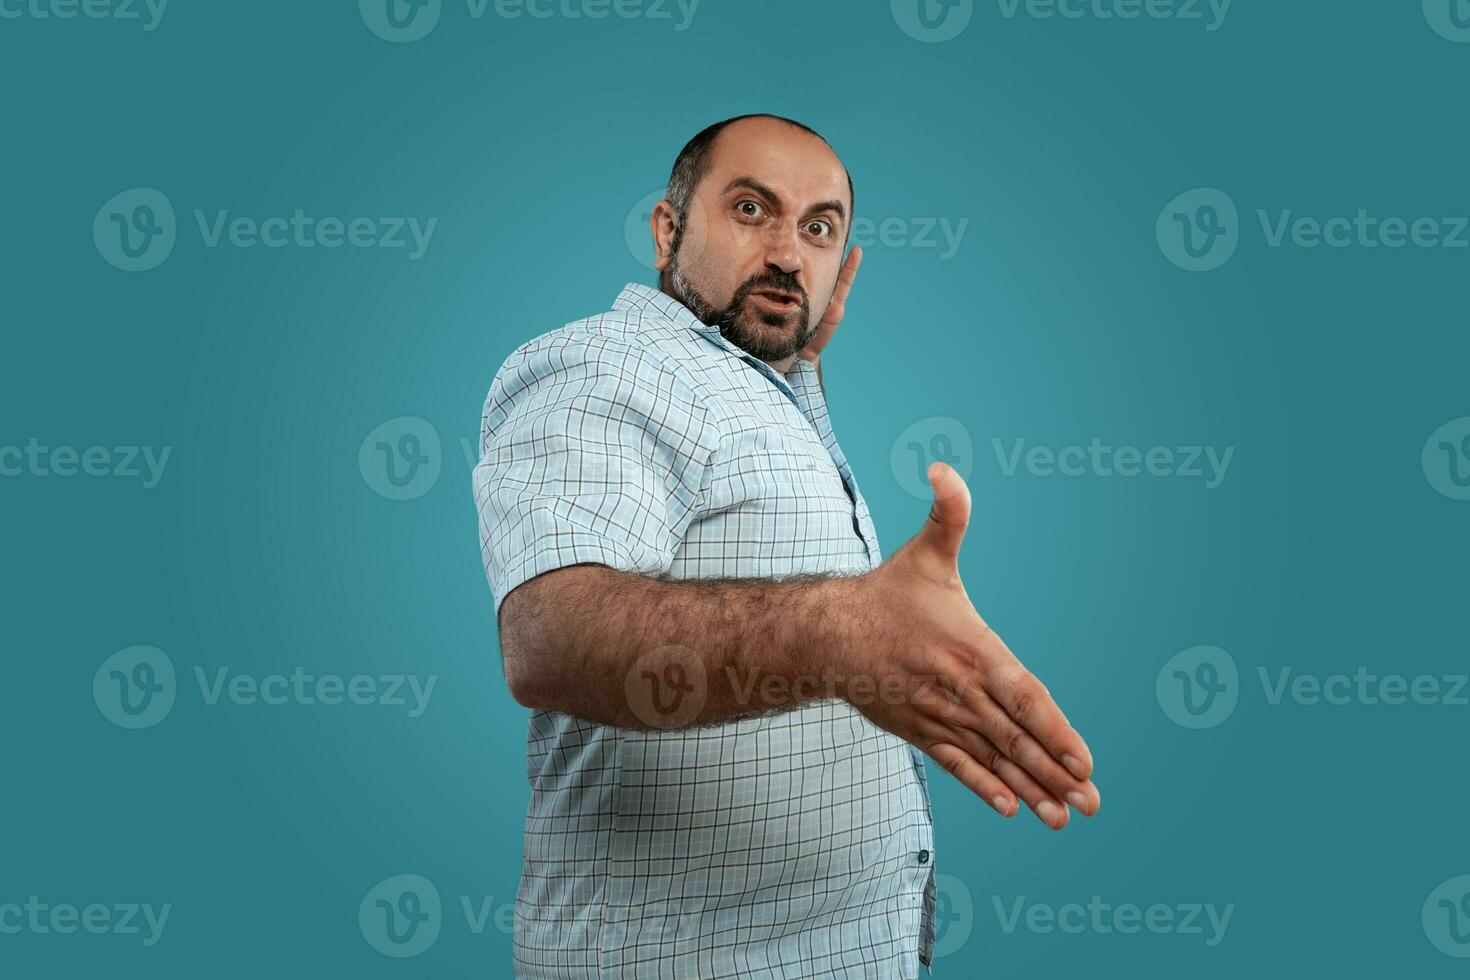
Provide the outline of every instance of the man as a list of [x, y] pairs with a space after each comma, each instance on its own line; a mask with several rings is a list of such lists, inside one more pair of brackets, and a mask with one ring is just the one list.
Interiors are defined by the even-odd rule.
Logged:
[[922, 531], [884, 562], [867, 506], [830, 426], [820, 379], [820, 354], [840, 322], [862, 251], [843, 257], [853, 212], [852, 181], [829, 145], [811, 129], [782, 118], [758, 114], [714, 124], [686, 145], [650, 221], [662, 289], [627, 284], [609, 312], [564, 326], [516, 348], [496, 375], [486, 405], [474, 484], [486, 569], [499, 617], [505, 676], [515, 698], [529, 709], [528, 772], [532, 788], [515, 920], [515, 966], [518, 977], [778, 977], [863, 974], [914, 977], [933, 949], [934, 847], [922, 750], [1006, 817], [1024, 800], [1047, 826], [1060, 830], [1072, 805], [1090, 816], [1100, 804], [1087, 748], [1047, 694], [975, 612], [958, 576], [957, 559], [971, 504], [963, 479], [943, 463], [930, 466], [935, 501]]

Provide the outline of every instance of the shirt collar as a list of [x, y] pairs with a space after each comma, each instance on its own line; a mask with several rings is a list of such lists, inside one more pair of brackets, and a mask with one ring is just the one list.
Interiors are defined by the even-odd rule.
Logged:
[[681, 326], [701, 334], [722, 349], [746, 361], [759, 369], [771, 379], [792, 392], [808, 389], [819, 391], [815, 368], [810, 362], [800, 357], [796, 357], [785, 376], [725, 338], [718, 328], [705, 323], [675, 298], [655, 288], [642, 283], [628, 282], [614, 301], [613, 309], [651, 312]]
[[613, 308], [652, 312], [674, 323], [724, 342], [720, 345], [734, 347], [725, 340], [718, 329], [702, 322], [682, 303], [662, 291], [641, 283], [631, 282], [626, 284], [615, 300]]

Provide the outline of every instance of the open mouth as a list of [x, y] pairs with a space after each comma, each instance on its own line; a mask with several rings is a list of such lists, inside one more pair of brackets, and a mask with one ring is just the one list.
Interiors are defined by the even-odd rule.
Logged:
[[800, 298], [797, 294], [776, 290], [761, 290], [752, 294], [769, 305], [781, 309], [788, 309], [800, 306]]

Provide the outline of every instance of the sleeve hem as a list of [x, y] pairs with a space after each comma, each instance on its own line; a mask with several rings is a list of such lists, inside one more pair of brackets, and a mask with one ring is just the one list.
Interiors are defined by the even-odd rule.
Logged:
[[512, 590], [530, 579], [547, 572], [574, 565], [588, 563], [602, 564], [623, 571], [639, 571], [633, 558], [624, 550], [614, 547], [604, 539], [599, 539], [590, 534], [575, 534], [559, 539], [539, 539], [535, 550], [496, 575], [493, 562], [490, 575], [495, 615], [499, 616], [504, 599]]

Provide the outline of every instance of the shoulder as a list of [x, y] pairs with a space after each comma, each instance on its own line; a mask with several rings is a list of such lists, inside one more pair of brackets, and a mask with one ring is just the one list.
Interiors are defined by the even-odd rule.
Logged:
[[707, 423], [711, 400], [700, 393], [705, 383], [697, 359], [708, 356], [698, 345], [706, 343], [691, 330], [636, 310], [613, 310], [567, 323], [523, 342], [509, 354], [495, 375], [486, 399], [483, 417], [487, 425], [511, 411], [511, 404], [531, 398], [539, 402], [594, 397], [656, 410], [648, 414], [681, 418], [686, 422]]
[[594, 377], [639, 386], [651, 386], [682, 398], [699, 398], [700, 376], [696, 361], [704, 355], [699, 345], [705, 342], [690, 330], [640, 310], [612, 310], [570, 322], [523, 342], [508, 355], [497, 372], [490, 392], [492, 400], [498, 392], [502, 397], [549, 377]]

